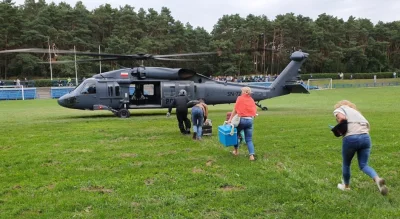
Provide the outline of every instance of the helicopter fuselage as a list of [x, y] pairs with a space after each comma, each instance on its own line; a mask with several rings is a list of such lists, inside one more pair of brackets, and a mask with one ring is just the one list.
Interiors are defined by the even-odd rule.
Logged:
[[[110, 110], [119, 115], [129, 115], [129, 109], [168, 108], [181, 89], [186, 90], [187, 96], [192, 100], [203, 98], [208, 105], [234, 103], [241, 92], [241, 88], [248, 85], [245, 84], [216, 81], [210, 78], [187, 69], [176, 69], [152, 67], [139, 67], [130, 69], [121, 69], [95, 75], [91, 78], [85, 80], [71, 92], [59, 98], [58, 102], [61, 106], [74, 109], [91, 110]], [[259, 101], [292, 93], [309, 93], [302, 85], [296, 84], [295, 79], [298, 74], [301, 65], [307, 57], [308, 54], [300, 52], [294, 52], [291, 57], [292, 61], [288, 65], [271, 85], [270, 87], [256, 86], [250, 86], [252, 89], [252, 96], [258, 106], [264, 108], [257, 102]], [[119, 114], [120, 110], [124, 111]]]

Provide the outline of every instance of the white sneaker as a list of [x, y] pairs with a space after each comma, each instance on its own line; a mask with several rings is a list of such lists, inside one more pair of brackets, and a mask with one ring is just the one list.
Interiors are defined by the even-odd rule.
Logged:
[[388, 189], [385, 184], [385, 180], [382, 178], [381, 178], [376, 182], [379, 190], [381, 194], [385, 196], [386, 194], [387, 196], [388, 190]]
[[345, 185], [346, 184], [340, 183], [337, 185], [337, 188], [343, 191], [347, 191], [351, 189], [350, 188], [346, 188]]

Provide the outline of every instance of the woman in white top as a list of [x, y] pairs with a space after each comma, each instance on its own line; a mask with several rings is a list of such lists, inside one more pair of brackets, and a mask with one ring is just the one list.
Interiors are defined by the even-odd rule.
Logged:
[[337, 186], [342, 190], [350, 190], [349, 183], [350, 185], [350, 175], [351, 177], [350, 168], [351, 162], [356, 152], [357, 154], [359, 169], [372, 178], [376, 183], [382, 195], [386, 195], [388, 192], [384, 179], [379, 177], [375, 170], [372, 167], [368, 166], [368, 161], [370, 154], [372, 144], [369, 132], [370, 127], [369, 123], [361, 113], [357, 110], [356, 105], [346, 100], [341, 100], [334, 106], [334, 110], [333, 114], [339, 124], [342, 120], [347, 120], [348, 124], [348, 130], [345, 134], [342, 143], [342, 158], [343, 162], [342, 166], [343, 182]]

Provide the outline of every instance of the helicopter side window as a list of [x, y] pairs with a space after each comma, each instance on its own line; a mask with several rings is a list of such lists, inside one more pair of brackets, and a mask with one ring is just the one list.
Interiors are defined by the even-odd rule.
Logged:
[[108, 85], [108, 94], [109, 96], [113, 96], [113, 86], [112, 85]]
[[142, 87], [144, 87], [144, 95], [149, 96], [153, 96], [154, 94], [154, 84], [146, 84]]
[[120, 96], [120, 87], [118, 83], [116, 83], [114, 84], [115, 88], [115, 94], [116, 96]]

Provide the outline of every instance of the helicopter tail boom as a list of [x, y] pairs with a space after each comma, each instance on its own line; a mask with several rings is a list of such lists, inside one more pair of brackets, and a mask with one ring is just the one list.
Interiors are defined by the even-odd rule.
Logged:
[[296, 79], [299, 74], [300, 68], [301, 66], [307, 58], [308, 54], [300, 51], [296, 51], [290, 56], [291, 60], [292, 60], [280, 74], [273, 82], [270, 87], [270, 88], [273, 92], [277, 92], [272, 96], [278, 96], [287, 94], [292, 93], [310, 93], [300, 84], [298, 84]]

